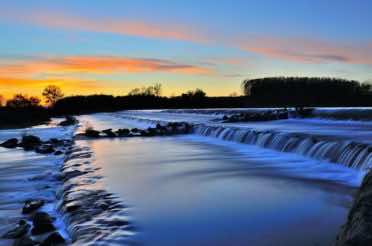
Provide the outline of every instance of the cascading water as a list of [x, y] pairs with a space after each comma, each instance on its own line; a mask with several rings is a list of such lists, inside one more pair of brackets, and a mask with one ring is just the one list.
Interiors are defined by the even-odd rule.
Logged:
[[260, 131], [249, 129], [232, 128], [220, 126], [208, 126], [200, 124], [193, 127], [193, 133], [205, 136], [218, 138], [223, 140], [255, 145], [260, 147], [267, 148], [282, 152], [287, 152], [299, 154], [308, 157], [316, 159], [323, 160], [333, 163], [340, 164], [352, 168], [365, 170], [372, 166], [372, 145], [361, 143], [357, 143], [352, 141], [340, 140], [332, 138], [328, 139], [304, 134], [286, 133], [271, 131]]

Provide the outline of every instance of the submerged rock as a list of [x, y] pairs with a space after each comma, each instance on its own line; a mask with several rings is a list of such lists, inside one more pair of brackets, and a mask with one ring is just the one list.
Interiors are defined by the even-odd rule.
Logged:
[[17, 226], [13, 229], [12, 229], [3, 235], [2, 238], [9, 239], [13, 239], [20, 238], [26, 234], [27, 234], [30, 228], [30, 226], [26, 221], [22, 220], [21, 220]]
[[22, 212], [23, 214], [27, 214], [33, 212], [38, 209], [44, 205], [44, 201], [39, 199], [37, 200], [27, 200], [24, 205], [22, 209]]
[[59, 155], [63, 154], [63, 152], [59, 150], [58, 150], [54, 152], [54, 155]]
[[10, 138], [12, 139], [9, 139], [2, 143], [0, 145], [1, 146], [5, 148], [16, 148], [18, 145], [18, 139], [14, 138]]
[[43, 212], [37, 212], [33, 217], [33, 221], [32, 219], [33, 224], [32, 233], [33, 235], [37, 235], [53, 231], [55, 231], [55, 228], [53, 224], [53, 219], [47, 213]]
[[53, 232], [39, 245], [42, 246], [54, 246], [65, 245], [66, 242], [64, 238], [57, 232]]
[[35, 150], [37, 153], [42, 154], [50, 154], [54, 152], [55, 152], [55, 150], [53, 146], [54, 145], [48, 144], [42, 144], [44, 145], [37, 146]]

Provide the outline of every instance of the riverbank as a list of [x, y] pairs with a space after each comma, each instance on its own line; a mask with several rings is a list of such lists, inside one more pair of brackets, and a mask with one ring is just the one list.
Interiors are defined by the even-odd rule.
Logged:
[[362, 184], [360, 188], [359, 188], [352, 206], [349, 212], [346, 223], [342, 227], [338, 235], [335, 246], [361, 246], [372, 245], [372, 172], [370, 171], [365, 177]]

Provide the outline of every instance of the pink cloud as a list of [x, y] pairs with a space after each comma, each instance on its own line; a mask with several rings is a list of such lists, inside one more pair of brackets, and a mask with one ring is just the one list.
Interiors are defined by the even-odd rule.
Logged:
[[265, 56], [277, 59], [299, 62], [306, 63], [318, 63], [337, 62], [353, 64], [372, 64], [372, 45], [367, 43], [361, 44], [359, 46], [336, 43], [317, 40], [313, 40], [302, 38], [290, 38], [268, 37], [254, 37], [243, 41], [238, 42], [239, 47], [244, 50], [264, 55]]

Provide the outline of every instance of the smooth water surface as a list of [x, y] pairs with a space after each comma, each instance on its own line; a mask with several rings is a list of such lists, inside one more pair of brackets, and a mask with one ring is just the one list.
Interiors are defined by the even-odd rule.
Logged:
[[[115, 193], [130, 206], [130, 215], [139, 232], [132, 238], [135, 243], [143, 243], [147, 245], [322, 245], [332, 245], [340, 225], [344, 223], [354, 189], [336, 182], [329, 182], [312, 179], [305, 179], [300, 176], [286, 174], [286, 169], [280, 166], [287, 159], [265, 156], [259, 156], [253, 152], [244, 155], [229, 147], [216, 145], [181, 137], [165, 137], [157, 138], [107, 139], [88, 141], [96, 157], [95, 165], [101, 168], [108, 191]], [[288, 172], [293, 174], [293, 169]], [[296, 165], [295, 160], [291, 164]]]

